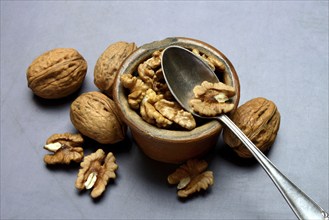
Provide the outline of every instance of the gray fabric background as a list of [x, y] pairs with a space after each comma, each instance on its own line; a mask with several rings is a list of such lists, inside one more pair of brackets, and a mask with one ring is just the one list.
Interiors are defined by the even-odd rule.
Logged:
[[[177, 167], [151, 160], [142, 153], [128, 134], [127, 140], [114, 146], [102, 146], [116, 155], [119, 167], [117, 179], [109, 184], [103, 198], [93, 201], [87, 192], [79, 193], [74, 187], [78, 166], [52, 168], [44, 165], [43, 156], [47, 153], [42, 147], [47, 138], [53, 133], [76, 132], [69, 119], [69, 105], [80, 93], [97, 90], [93, 83], [93, 71], [97, 58], [109, 44], [122, 40], [142, 45], [149, 42], [175, 36], [189, 37], [205, 41], [222, 51], [233, 63], [240, 78], [241, 88], [241, 104], [254, 97], [263, 96], [275, 102], [281, 114], [281, 125], [277, 139], [268, 155], [276, 166], [322, 207], [328, 210], [328, 9], [328, 1], [233, 1], [57, 1], [1, 1], [1, 219], [295, 219], [294, 215], [274, 185], [259, 165], [253, 161], [242, 161], [223, 143], [220, 137], [217, 145], [206, 158], [210, 163], [209, 169], [214, 172], [215, 184], [206, 192], [187, 200], [177, 199], [175, 187], [168, 186], [165, 177]], [[27, 86], [26, 69], [36, 56], [56, 47], [72, 47], [77, 49], [88, 61], [88, 72], [81, 91], [68, 98], [56, 101], [47, 101], [34, 96]], [[90, 141], [87, 155], [99, 147], [96, 143]]]

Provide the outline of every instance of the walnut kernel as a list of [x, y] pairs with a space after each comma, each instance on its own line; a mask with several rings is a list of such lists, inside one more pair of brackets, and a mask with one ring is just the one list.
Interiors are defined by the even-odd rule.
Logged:
[[205, 81], [200, 85], [197, 85], [193, 90], [194, 94], [194, 98], [190, 100], [190, 105], [195, 112], [201, 115], [210, 116], [215, 116], [222, 113], [226, 113], [234, 109], [234, 104], [228, 102], [235, 94], [235, 88], [220, 82], [216, 83], [212, 83]]
[[82, 146], [83, 140], [82, 136], [79, 134], [63, 133], [65, 134], [55, 134], [51, 136], [47, 139], [46, 144], [44, 147], [47, 150], [54, 153], [55, 154], [48, 154], [44, 156], [44, 162], [47, 164], [69, 164], [71, 161], [78, 162], [78, 163], [82, 161], [84, 155]]
[[196, 122], [192, 114], [188, 112], [183, 110], [181, 106], [176, 102], [170, 101], [164, 100], [166, 99], [161, 99], [154, 104], [156, 110], [160, 112], [163, 116], [174, 122], [178, 124], [182, 127], [188, 129], [186, 130], [191, 130], [195, 128], [196, 126]]
[[180, 197], [187, 197], [192, 194], [201, 190], [205, 190], [214, 183], [213, 172], [211, 171], [205, 171], [208, 165], [206, 161], [202, 160], [195, 159], [191, 159], [184, 164], [179, 167], [176, 171], [168, 176], [167, 180], [169, 184], [177, 184], [177, 190], [178, 188], [177, 195]]
[[98, 149], [96, 152], [89, 155], [84, 158], [83, 162], [80, 163], [81, 168], [79, 171], [75, 184], [76, 188], [80, 190], [93, 188], [91, 194], [91, 198], [96, 198], [100, 196], [104, 192], [109, 180], [111, 179], [115, 179], [116, 177], [115, 171], [118, 169], [118, 165], [116, 164], [114, 155], [110, 152], [106, 155], [102, 149]]

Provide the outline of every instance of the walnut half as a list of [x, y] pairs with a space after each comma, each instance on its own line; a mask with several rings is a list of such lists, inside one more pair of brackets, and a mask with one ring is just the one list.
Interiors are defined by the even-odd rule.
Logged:
[[89, 155], [85, 157], [83, 162], [80, 164], [81, 168], [79, 171], [75, 184], [76, 188], [80, 190], [93, 188], [91, 194], [91, 198], [96, 198], [100, 196], [105, 190], [107, 184], [110, 179], [115, 179], [116, 177], [115, 171], [117, 170], [118, 166], [115, 161], [116, 160], [113, 153], [109, 152], [106, 156], [102, 149], [98, 149], [96, 152]]
[[68, 164], [72, 161], [77, 162], [81, 162], [83, 158], [84, 155], [82, 146], [83, 140], [84, 142], [83, 137], [79, 134], [63, 133], [65, 134], [55, 134], [51, 136], [47, 139], [46, 144], [44, 147], [47, 150], [54, 153], [55, 154], [48, 154], [44, 156], [44, 162], [47, 164]]
[[167, 180], [169, 184], [177, 184], [177, 190], [178, 188], [177, 195], [180, 197], [187, 197], [192, 194], [201, 190], [205, 190], [214, 183], [213, 172], [211, 171], [205, 171], [208, 165], [206, 161], [202, 160], [195, 159], [191, 159], [184, 164], [179, 167], [176, 171], [168, 176]]
[[226, 113], [234, 109], [234, 104], [230, 102], [230, 98], [235, 95], [235, 91], [234, 87], [225, 84], [220, 82], [216, 83], [212, 83], [205, 81], [200, 85], [195, 86], [193, 90], [194, 94], [194, 98], [190, 100], [190, 105], [195, 112], [201, 115], [208, 116], [215, 116], [222, 113]]

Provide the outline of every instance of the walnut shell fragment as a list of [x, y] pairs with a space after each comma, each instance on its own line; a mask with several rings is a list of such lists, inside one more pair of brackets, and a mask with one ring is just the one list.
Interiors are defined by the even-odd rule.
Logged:
[[69, 95], [79, 89], [84, 80], [87, 70], [87, 63], [84, 58], [80, 55], [78, 51], [72, 48], [57, 48], [46, 52], [35, 59], [30, 65], [27, 70], [27, 75], [28, 87], [32, 90], [34, 94], [40, 97], [47, 99], [56, 99], [64, 97]]
[[79, 134], [63, 133], [65, 134], [55, 134], [51, 136], [47, 139], [46, 144], [44, 147], [45, 149], [54, 153], [55, 154], [48, 154], [44, 156], [44, 162], [47, 164], [68, 164], [72, 161], [76, 162], [78, 163], [82, 161], [84, 155], [82, 146], [83, 140], [84, 142], [83, 137]]
[[[278, 132], [280, 124], [280, 114], [275, 104], [271, 101], [261, 97], [251, 100], [240, 106], [234, 113], [231, 117], [232, 120], [243, 132], [262, 152], [268, 151], [274, 142]], [[241, 157], [246, 158], [250, 158], [254, 156], [251, 153], [243, 144], [228, 128], [224, 128], [223, 134], [223, 138], [226, 144], [227, 144]]]
[[106, 49], [97, 60], [94, 70], [94, 83], [100, 90], [104, 92], [112, 98], [112, 88], [117, 74], [120, 67], [123, 62], [131, 53], [137, 49], [136, 43], [130, 43], [119, 41], [107, 47]]
[[89, 155], [84, 158], [83, 162], [80, 163], [81, 168], [79, 171], [75, 184], [76, 188], [80, 190], [93, 188], [91, 192], [91, 197], [96, 198], [100, 196], [104, 192], [109, 180], [111, 179], [115, 179], [116, 177], [115, 171], [118, 169], [118, 165], [116, 164], [114, 155], [110, 151], [106, 156], [102, 149], [98, 149], [96, 152]]
[[230, 102], [230, 98], [235, 95], [235, 91], [234, 87], [225, 84], [221, 82], [215, 83], [205, 81], [200, 85], [195, 86], [193, 90], [194, 94], [194, 98], [190, 100], [189, 104], [195, 112], [201, 115], [208, 116], [214, 116], [218, 115], [222, 113], [227, 113], [234, 109], [234, 104]]
[[169, 184], [177, 184], [177, 190], [178, 188], [177, 195], [180, 197], [187, 197], [192, 194], [199, 191], [208, 189], [209, 186], [213, 185], [214, 182], [213, 173], [212, 171], [205, 171], [208, 165], [206, 161], [202, 160], [195, 159], [191, 159], [184, 164], [179, 167], [176, 171], [168, 176], [167, 180]]
[[84, 135], [93, 139], [103, 144], [112, 144], [121, 141], [125, 138], [126, 129], [127, 127], [121, 119], [119, 115], [117, 107], [113, 101], [105, 95], [99, 92], [94, 91], [92, 92], [88, 92], [81, 95], [71, 104], [70, 111], [70, 118], [72, 123], [75, 127], [78, 130]]

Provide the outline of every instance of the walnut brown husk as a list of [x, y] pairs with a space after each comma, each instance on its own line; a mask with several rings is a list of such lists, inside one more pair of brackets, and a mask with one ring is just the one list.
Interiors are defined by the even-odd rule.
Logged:
[[46, 144], [44, 148], [49, 151], [54, 153], [52, 154], [48, 154], [44, 156], [44, 162], [47, 164], [69, 164], [73, 161], [78, 163], [82, 161], [84, 154], [82, 146], [83, 142], [83, 137], [79, 134], [63, 133], [65, 134], [55, 134], [51, 136], [47, 139]]
[[193, 90], [194, 98], [190, 100], [189, 104], [195, 112], [201, 115], [206, 116], [214, 116], [218, 115], [222, 113], [228, 113], [234, 109], [234, 104], [230, 102], [230, 98], [235, 95], [235, 91], [234, 87], [225, 84], [221, 82], [216, 83], [212, 83], [207, 81], [205, 81], [200, 85], [195, 86]]
[[[279, 129], [280, 123], [280, 114], [274, 102], [273, 102], [262, 97], [258, 97], [251, 100], [240, 106], [234, 113], [231, 117], [232, 120], [261, 151], [264, 152], [268, 151], [274, 142], [276, 138]], [[246, 158], [250, 158], [253, 156], [247, 148], [243, 144], [228, 128], [224, 128], [223, 134], [223, 138], [226, 144], [227, 144], [241, 157]]]
[[80, 88], [84, 80], [87, 70], [87, 63], [77, 50], [70, 48], [57, 48], [52, 50], [51, 50], [44, 53], [35, 59], [30, 65], [27, 70], [27, 75], [28, 87], [32, 90], [34, 94], [40, 97], [47, 99], [55, 99], [62, 98], [71, 94]]
[[70, 118], [72, 123], [75, 127], [78, 130], [84, 135], [97, 141], [103, 144], [112, 144], [121, 141], [125, 138], [126, 130], [127, 127], [121, 119], [116, 105], [110, 98], [100, 92], [94, 91], [92, 92], [88, 92], [81, 95], [71, 104], [70, 111]]
[[182, 165], [174, 172], [168, 176], [167, 180], [169, 184], [177, 184], [177, 190], [178, 188], [177, 195], [180, 197], [184, 198], [189, 196], [194, 193], [198, 192], [202, 190], [206, 190], [214, 183], [213, 172], [211, 171], [206, 171], [208, 165], [206, 161], [202, 160], [194, 159], [190, 159], [186, 163]]
[[94, 83], [100, 90], [104, 92], [112, 98], [112, 93], [114, 81], [117, 75], [119, 69], [124, 60], [134, 51], [138, 48], [134, 43], [130, 43], [122, 41], [119, 41], [108, 46], [98, 59], [95, 66], [94, 71]]
[[80, 190], [87, 189], [91, 189], [92, 187], [91, 196], [92, 198], [96, 198], [100, 196], [104, 192], [107, 185], [110, 179], [115, 179], [116, 177], [115, 171], [118, 169], [118, 165], [115, 163], [116, 159], [112, 152], [110, 152], [106, 155], [102, 149], [98, 149], [96, 152], [89, 155], [84, 158], [83, 162], [80, 163], [81, 168], [79, 171], [75, 184], [76, 188]]

